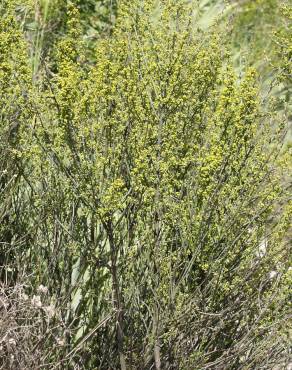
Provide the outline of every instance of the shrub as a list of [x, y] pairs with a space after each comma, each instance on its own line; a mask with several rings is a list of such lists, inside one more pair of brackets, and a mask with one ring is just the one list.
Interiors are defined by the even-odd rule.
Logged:
[[77, 9], [69, 4], [67, 34], [56, 44], [54, 65], [47, 65], [40, 78], [31, 88], [28, 101], [24, 105], [29, 112], [21, 127], [17, 151], [23, 178], [22, 198], [30, 234], [21, 258], [34, 286], [46, 285], [57, 303], [64, 328], [70, 328], [62, 354], [68, 368], [133, 369], [270, 369], [287, 357], [288, 334], [285, 327], [288, 313], [289, 281], [287, 235], [292, 206], [287, 201], [288, 191], [282, 184], [287, 157], [279, 156], [283, 131], [271, 129], [270, 122], [276, 119], [274, 114], [263, 111], [255, 70], [249, 68], [240, 79], [234, 72], [217, 27], [205, 34], [196, 30], [196, 14], [192, 5], [182, 1], [151, 1], [120, 4], [114, 33], [97, 44], [95, 64], [87, 63]]

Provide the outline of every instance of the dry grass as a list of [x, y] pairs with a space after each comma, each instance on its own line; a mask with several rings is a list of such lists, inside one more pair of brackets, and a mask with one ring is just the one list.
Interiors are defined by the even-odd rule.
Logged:
[[43, 368], [53, 368], [54, 361], [57, 361], [56, 354], [61, 354], [65, 347], [65, 341], [60, 337], [60, 333], [64, 332], [64, 328], [60, 316], [50, 301], [46, 287], [40, 286], [37, 293], [33, 295], [29, 295], [26, 293], [29, 289], [25, 285], [17, 284], [11, 287], [0, 285], [0, 369], [7, 370], [14, 370], [27, 369], [31, 370]]

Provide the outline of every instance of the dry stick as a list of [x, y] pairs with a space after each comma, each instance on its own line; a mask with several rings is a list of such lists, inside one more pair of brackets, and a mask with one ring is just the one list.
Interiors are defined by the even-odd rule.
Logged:
[[160, 349], [159, 332], [158, 333], [159, 327], [159, 311], [158, 307], [156, 307], [156, 311], [154, 317], [154, 327], [156, 332], [155, 334], [156, 338], [154, 348], [154, 357], [156, 370], [161, 370], [161, 360]]

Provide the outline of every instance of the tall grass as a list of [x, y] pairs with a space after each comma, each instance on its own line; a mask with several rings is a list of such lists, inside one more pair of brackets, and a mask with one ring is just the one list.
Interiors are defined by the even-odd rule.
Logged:
[[49, 21], [50, 19], [50, 12], [52, 4], [52, 0], [41, 0], [35, 1], [34, 18], [34, 23], [35, 27], [33, 33], [33, 46], [31, 62], [32, 62], [33, 80], [36, 79], [39, 71], [42, 59], [44, 46], [45, 44], [45, 39]]

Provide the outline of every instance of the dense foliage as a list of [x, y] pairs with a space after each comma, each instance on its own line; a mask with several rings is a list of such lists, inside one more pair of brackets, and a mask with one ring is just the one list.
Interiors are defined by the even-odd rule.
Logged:
[[[215, 22], [204, 29], [197, 26], [202, 15], [195, 4], [181, 0], [112, 1], [34, 1], [0, 0], [0, 101], [1, 123], [0, 197], [1, 201], [0, 252], [1, 283], [0, 303], [6, 319], [0, 320], [0, 365], [4, 369], [198, 369], [272, 369], [288, 367], [291, 330], [289, 322], [291, 271], [289, 256], [291, 249], [290, 148], [283, 145], [287, 129], [289, 112], [280, 94], [268, 99], [266, 87], [262, 95], [260, 69], [247, 66], [238, 73], [238, 64], [234, 62], [234, 36], [228, 43], [225, 26]], [[285, 24], [291, 12], [287, 6], [283, 11], [286, 19], [275, 27], [273, 61], [267, 66], [273, 76], [270, 92], [284, 88], [287, 104], [291, 80], [291, 35]], [[239, 14], [251, 15], [246, 9]]]

